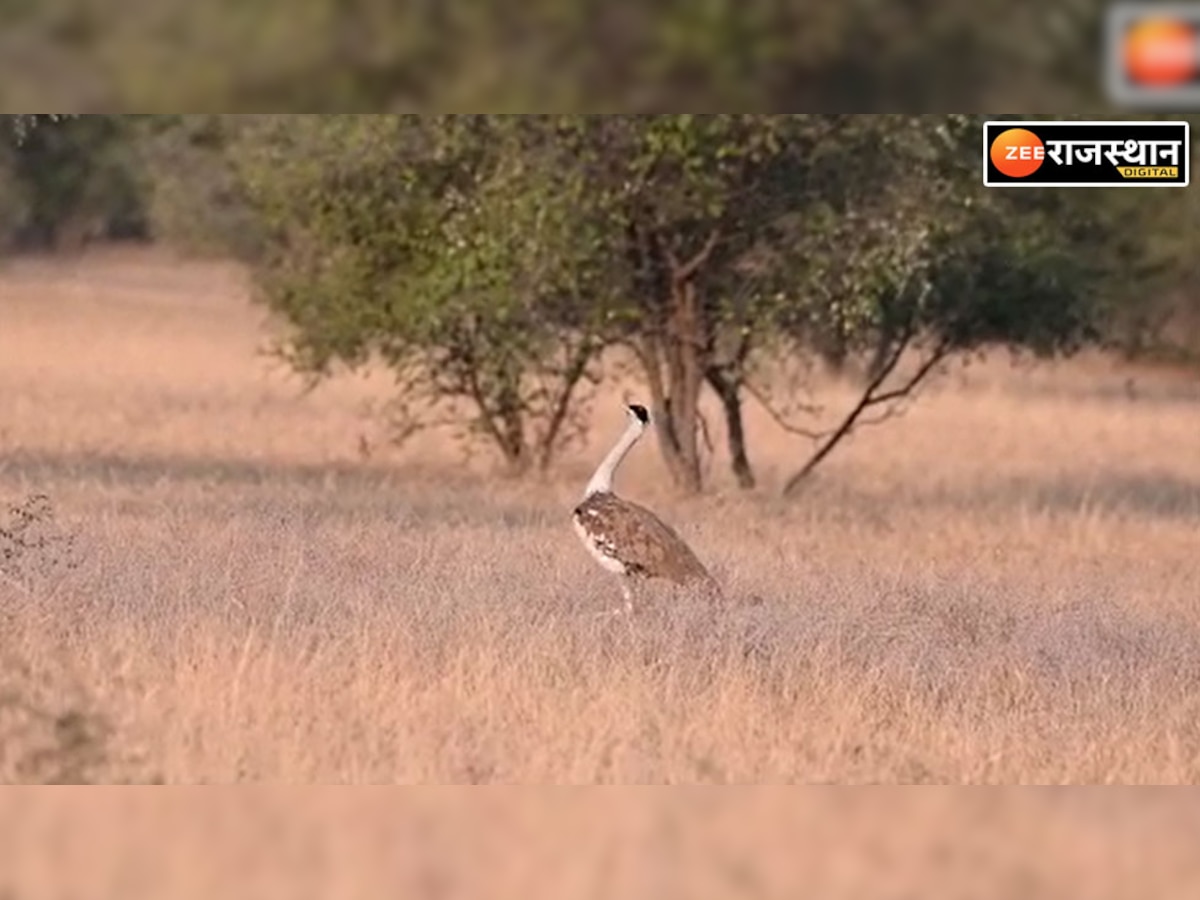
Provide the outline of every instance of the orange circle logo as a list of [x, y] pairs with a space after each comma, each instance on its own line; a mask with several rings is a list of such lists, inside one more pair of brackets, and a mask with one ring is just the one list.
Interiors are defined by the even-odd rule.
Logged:
[[989, 155], [992, 163], [999, 172], [1006, 176], [1016, 178], [1025, 177], [1037, 171], [1043, 163], [1045, 152], [1044, 146], [1040, 138], [1031, 131], [1023, 128], [1010, 128], [998, 135], [992, 142]]
[[1197, 35], [1194, 29], [1183, 22], [1162, 18], [1142, 20], [1126, 32], [1123, 47], [1123, 61], [1128, 78], [1141, 85], [1163, 87], [1178, 85], [1191, 79], [1197, 70]]

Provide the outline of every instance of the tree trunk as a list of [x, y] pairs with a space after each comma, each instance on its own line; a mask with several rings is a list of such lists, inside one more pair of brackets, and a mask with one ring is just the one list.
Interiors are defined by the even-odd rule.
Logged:
[[503, 455], [508, 475], [514, 477], [525, 476], [531, 467], [532, 457], [527, 439], [521, 399], [519, 389], [515, 383], [505, 380], [498, 389], [493, 413], [487, 414], [491, 423], [491, 432]]
[[525, 439], [521, 417], [516, 414], [506, 414], [498, 431], [501, 435], [500, 447], [505, 460], [507, 474], [511, 477], [524, 477], [532, 467], [532, 455]]
[[694, 283], [689, 279], [672, 283], [673, 300], [672, 323], [669, 329], [667, 346], [671, 381], [670, 408], [670, 423], [675, 436], [682, 467], [682, 480], [679, 486], [688, 493], [698, 493], [702, 486], [701, 464], [699, 456], [698, 423], [699, 394], [703, 383], [700, 355], [702, 349], [698, 318], [698, 298]]
[[[645, 366], [651, 398], [652, 416], [657, 436], [660, 453], [675, 486], [688, 493], [698, 493], [702, 487], [696, 437], [695, 402], [687, 403], [683, 367], [677, 345], [669, 338], [651, 334], [645, 341]], [[694, 411], [690, 420], [684, 412], [689, 406]]]
[[713, 230], [696, 255], [683, 260], [664, 245], [660, 235], [635, 228], [632, 233], [632, 255], [651, 303], [651, 324], [641, 341], [642, 359], [652, 400], [653, 414], [661, 454], [676, 487], [689, 494], [700, 493], [703, 481], [699, 448], [699, 398], [708, 359], [707, 331], [696, 282], [697, 274], [710, 257], [720, 235]]
[[725, 418], [731, 468], [739, 486], [743, 489], [752, 489], [756, 482], [747, 452], [741, 398], [737, 381], [728, 375], [718, 366], [710, 366], [706, 371], [706, 379], [720, 400]]

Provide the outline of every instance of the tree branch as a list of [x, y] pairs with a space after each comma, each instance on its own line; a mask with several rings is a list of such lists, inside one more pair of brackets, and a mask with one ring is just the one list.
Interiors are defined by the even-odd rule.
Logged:
[[490, 409], [484, 390], [479, 380], [473, 349], [468, 345], [463, 347], [464, 363], [465, 393], [476, 405], [478, 412], [477, 422], [501, 450], [507, 461], [511, 463], [515, 461], [511, 454], [511, 449], [508, 445], [494, 418], [494, 411]]
[[749, 356], [752, 344], [751, 337], [751, 331], [747, 329], [742, 333], [737, 350], [734, 357], [734, 364], [739, 375], [744, 372], [745, 363]]
[[577, 385], [583, 377], [594, 350], [590, 340], [585, 337], [577, 346], [561, 378], [560, 390], [556, 399], [553, 403], [548, 423], [539, 450], [539, 468], [545, 470], [549, 465], [561, 429], [569, 412], [571, 399]]
[[700, 434], [703, 440], [704, 445], [710, 455], [715, 455], [715, 448], [711, 436], [707, 420], [703, 413], [698, 410], [696, 414]]
[[673, 253], [669, 251], [669, 257], [672, 269], [672, 277], [678, 281], [684, 281], [690, 278], [708, 261], [720, 238], [720, 227], [714, 227], [706, 239], [700, 250], [684, 263], [680, 264]]
[[[759, 389], [750, 382], [746, 381], [742, 383], [742, 388], [751, 396], [778, 426], [787, 432], [813, 440], [818, 440], [825, 436], [828, 432], [818, 432], [807, 429], [790, 422], [769, 402]], [[807, 406], [804, 411], [814, 415], [820, 411], [818, 407], [812, 406]]]
[[902, 386], [871, 397], [866, 405], [871, 406], [903, 398], [909, 395], [913, 390], [948, 353], [947, 342], [943, 341], [936, 346], [929, 356], [914, 372]]
[[783, 496], [789, 496], [801, 483], [855, 427], [863, 413], [871, 407], [907, 396], [949, 352], [950, 345], [947, 339], [940, 340], [929, 355], [901, 387], [880, 393], [876, 393], [896, 367], [913, 338], [914, 329], [910, 326], [898, 342], [895, 350], [872, 379], [855, 405], [836, 428], [826, 436], [822, 444], [796, 473], [787, 480], [782, 491]]

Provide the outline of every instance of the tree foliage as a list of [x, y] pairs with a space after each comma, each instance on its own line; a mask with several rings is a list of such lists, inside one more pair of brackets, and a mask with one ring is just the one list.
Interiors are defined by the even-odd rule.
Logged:
[[7, 208], [0, 216], [0, 245], [11, 247], [55, 247], [76, 248], [92, 240], [134, 238], [146, 234], [143, 199], [144, 183], [138, 178], [130, 135], [132, 121], [121, 117], [48, 114], [15, 114], [4, 117], [12, 139], [0, 154], [0, 191]]
[[577, 432], [581, 410], [577, 403], [600, 345], [595, 338], [604, 286], [595, 279], [594, 223], [574, 215], [587, 186], [581, 175], [555, 159], [563, 150], [525, 120], [500, 117], [408, 117], [400, 116], [268, 121], [243, 139], [238, 151], [239, 169], [270, 236], [270, 250], [260, 269], [265, 298], [293, 325], [290, 356], [303, 371], [321, 375], [337, 362], [355, 365], [381, 357], [397, 375], [411, 425], [421, 421], [420, 403], [464, 402], [471, 410], [469, 432], [489, 439], [515, 470], [547, 466], [560, 446]]
[[[855, 428], [891, 415], [935, 372], [954, 359], [1000, 347], [1041, 354], [1067, 353], [1102, 339], [1154, 347], [1156, 336], [1195, 313], [1200, 279], [1192, 251], [1199, 207], [1189, 191], [1012, 191], [983, 189], [978, 169], [983, 115], [744, 114], [369, 116], [206, 115], [86, 116], [25, 122], [0, 149], [0, 224], [16, 246], [61, 246], [75, 234], [136, 235], [236, 255], [250, 263], [262, 299], [290, 325], [283, 349], [297, 368], [318, 380], [336, 368], [381, 360], [396, 374], [399, 431], [430, 424], [464, 425], [464, 436], [488, 441], [515, 471], [546, 467], [583, 426], [602, 351], [624, 347], [647, 391], [666, 468], [682, 490], [703, 487], [701, 397], [708, 390], [720, 401], [733, 476], [746, 488], [756, 483], [742, 404], [757, 401], [813, 446], [789, 482], [793, 489]], [[825, 432], [799, 394], [773, 393], [767, 373], [777, 360], [820, 360], [860, 375], [861, 393]], [[706, 32], [673, 37], [687, 47]]]
[[802, 4], [757, 0], [615, 4], [589, 0], [532, 0], [518, 5], [469, 2], [391, 5], [337, 3], [332, 0], [265, 0], [250, 7], [228, 0], [198, 4], [175, 0], [128, 0], [120, 20], [110, 20], [84, 0], [59, 0], [54, 4], [12, 3], [0, 41], [0, 57], [10, 61], [5, 93], [14, 106], [162, 110], [366, 112], [433, 109], [657, 112], [668, 109], [795, 109], [878, 111], [1000, 107], [1045, 112], [1097, 106], [1099, 92], [1094, 62], [1103, 7], [1092, 0], [1056, 0], [1051, 4], [969, 0], [818, 0]]
[[[1094, 204], [980, 189], [975, 171], [979, 122], [970, 116], [680, 115], [659, 116], [391, 117], [272, 120], [243, 142], [241, 171], [270, 231], [273, 252], [263, 270], [264, 295], [296, 327], [292, 358], [306, 371], [321, 372], [333, 361], [356, 363], [378, 353], [403, 377], [409, 395], [467, 401], [475, 411], [473, 422], [516, 468], [549, 461], [588, 365], [603, 346], [631, 348], [648, 392], [664, 462], [681, 490], [702, 489], [699, 401], [706, 384], [722, 401], [735, 476], [745, 487], [754, 483], [741, 410], [756, 364], [772, 353], [869, 359], [862, 397], [798, 473], [800, 479], [870, 410], [903, 399], [945, 359], [1000, 344], [1044, 354], [1070, 352], [1100, 334], [1102, 261], [1119, 235]], [[894, 384], [908, 361], [914, 374]]]

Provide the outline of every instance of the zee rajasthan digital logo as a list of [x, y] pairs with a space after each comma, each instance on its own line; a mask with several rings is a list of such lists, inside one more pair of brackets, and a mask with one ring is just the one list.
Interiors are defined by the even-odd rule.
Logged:
[[983, 183], [990, 187], [1109, 187], [1126, 186], [1149, 187], [1186, 187], [1189, 183], [1190, 158], [1189, 129], [1187, 121], [989, 121], [984, 124], [983, 147]]

